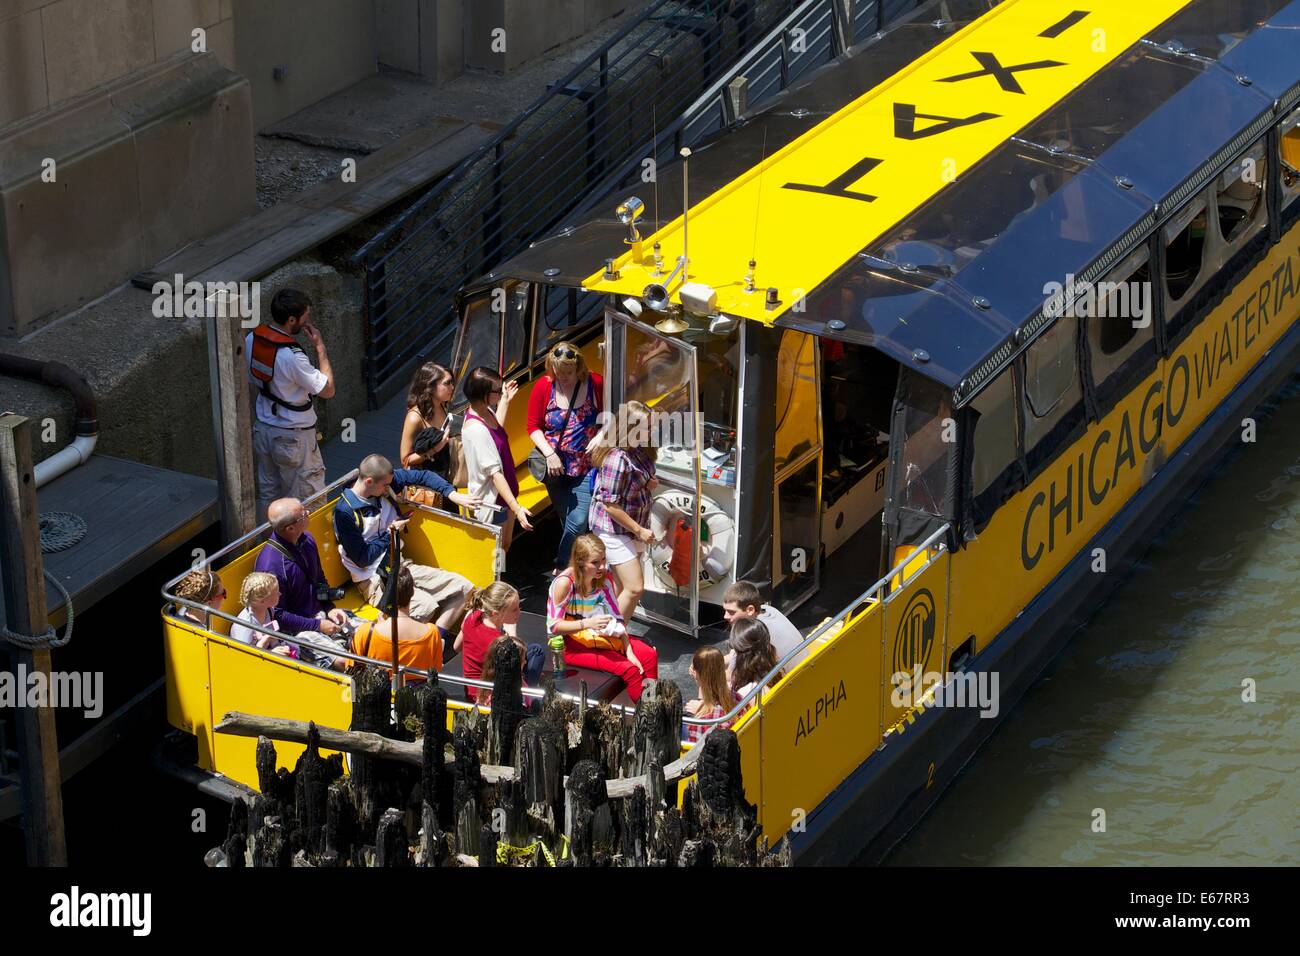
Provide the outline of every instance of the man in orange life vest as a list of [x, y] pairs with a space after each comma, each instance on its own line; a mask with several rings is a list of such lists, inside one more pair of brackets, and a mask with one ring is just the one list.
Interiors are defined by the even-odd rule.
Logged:
[[[328, 399], [335, 394], [334, 376], [321, 334], [311, 322], [311, 300], [303, 293], [293, 289], [281, 289], [271, 301], [272, 323], [257, 326], [246, 338], [251, 383], [257, 390], [253, 429], [253, 445], [258, 491], [258, 520], [265, 520], [269, 502], [282, 497], [304, 499], [324, 489], [325, 471], [317, 440], [313, 395]], [[313, 366], [294, 336], [303, 331], [316, 350], [318, 368]]]

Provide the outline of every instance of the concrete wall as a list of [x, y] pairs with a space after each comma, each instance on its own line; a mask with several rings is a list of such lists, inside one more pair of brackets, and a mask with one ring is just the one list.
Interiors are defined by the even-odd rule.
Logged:
[[[466, 18], [464, 43], [466, 62], [471, 67], [499, 72], [508, 72], [540, 56], [550, 49], [581, 36], [602, 22], [632, 5], [633, 0], [471, 0]], [[504, 50], [494, 49], [494, 32], [499, 28], [504, 29]]]
[[[255, 128], [259, 130], [377, 71], [377, 38], [374, 0], [231, 0], [234, 13], [234, 60], [240, 73], [251, 83]], [[274, 71], [282, 66], [286, 70], [282, 79], [275, 79]]]
[[464, 44], [465, 0], [375, 0], [380, 62], [389, 67], [424, 76], [436, 82], [444, 82], [460, 74], [465, 67]]
[[247, 81], [220, 66], [213, 52], [197, 56], [184, 51], [53, 109], [45, 110], [0, 130], [0, 335], [20, 336], [104, 293], [186, 243], [212, 233], [256, 210], [251, 114]]
[[0, 127], [49, 107], [56, 107], [81, 94], [145, 68], [183, 49], [191, 50], [193, 29], [203, 28], [206, 48], [228, 67], [233, 64], [231, 0], [0, 0]]

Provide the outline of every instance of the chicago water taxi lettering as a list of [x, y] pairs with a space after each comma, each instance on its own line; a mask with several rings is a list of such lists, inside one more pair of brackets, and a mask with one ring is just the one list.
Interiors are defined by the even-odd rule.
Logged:
[[806, 737], [816, 730], [823, 716], [829, 716], [837, 709], [839, 704], [847, 699], [847, 695], [844, 682], [841, 678], [838, 687], [832, 687], [826, 695], [818, 699], [813, 707], [808, 709], [805, 715], [799, 718], [793, 745], [798, 746], [801, 739]]
[[1117, 484], [1124, 469], [1133, 470], [1155, 448], [1166, 422], [1171, 428], [1181, 421], [1193, 393], [1198, 401], [1209, 391], [1220, 376], [1254, 346], [1262, 331], [1295, 295], [1295, 266], [1290, 256], [1228, 316], [1208, 334], [1198, 348], [1181, 348], [1170, 364], [1167, 381], [1154, 380], [1143, 396], [1136, 425], [1126, 407], [1115, 432], [1105, 427], [1098, 432], [1090, 449], [1078, 452], [1076, 459], [1066, 464], [1063, 480], [1054, 478], [1046, 490], [1035, 492], [1027, 507], [1021, 537], [1021, 559], [1024, 570], [1031, 570], [1083, 523], [1087, 507], [1100, 507]]

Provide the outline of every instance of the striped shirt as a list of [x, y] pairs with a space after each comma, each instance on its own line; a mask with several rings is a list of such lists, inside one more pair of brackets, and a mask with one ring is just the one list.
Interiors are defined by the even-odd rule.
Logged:
[[614, 591], [614, 580], [610, 572], [606, 571], [605, 576], [588, 595], [579, 595], [570, 570], [566, 569], [555, 580], [566, 580], [569, 586], [567, 600], [561, 605], [557, 604], [552, 593], [548, 590], [547, 615], [547, 629], [549, 634], [556, 634], [555, 623], [567, 620], [579, 620], [599, 614], [607, 614], [622, 621]]

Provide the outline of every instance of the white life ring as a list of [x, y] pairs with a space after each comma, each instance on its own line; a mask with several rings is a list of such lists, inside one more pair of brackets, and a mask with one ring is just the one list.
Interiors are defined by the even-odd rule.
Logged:
[[[735, 544], [735, 522], [713, 499], [703, 496], [700, 507], [700, 559], [696, 562], [701, 590], [726, 579], [731, 569]], [[673, 550], [670, 535], [675, 525], [674, 518], [694, 516], [694, 493], [672, 489], [659, 492], [652, 501], [650, 526], [655, 538], [647, 549], [647, 556], [660, 583], [671, 590], [679, 588], [670, 572]]]

